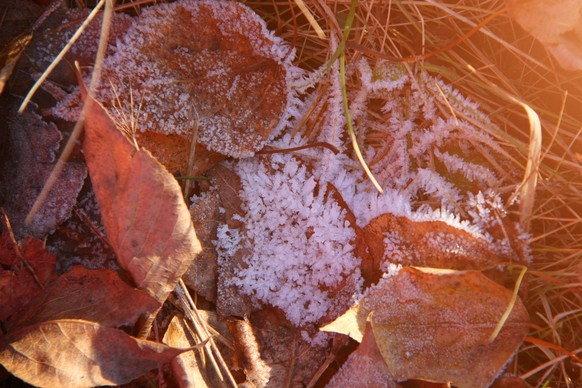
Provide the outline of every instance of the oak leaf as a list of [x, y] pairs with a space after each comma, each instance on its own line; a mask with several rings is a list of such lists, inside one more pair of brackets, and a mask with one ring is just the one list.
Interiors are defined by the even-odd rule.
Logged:
[[41, 386], [86, 387], [101, 385], [114, 385], [125, 384], [170, 360], [185, 350], [168, 347], [163, 344], [135, 338], [118, 329], [105, 327], [96, 323], [82, 320], [64, 319], [40, 323], [12, 332], [0, 339], [0, 362], [9, 372], [30, 384]]

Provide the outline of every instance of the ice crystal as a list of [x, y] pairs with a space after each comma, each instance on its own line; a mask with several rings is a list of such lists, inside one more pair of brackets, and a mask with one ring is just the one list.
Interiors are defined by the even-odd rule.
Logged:
[[[346, 220], [346, 211], [330, 195], [328, 189], [311, 174], [305, 164], [291, 155], [274, 155], [269, 158], [254, 160], [242, 160], [232, 166], [241, 179], [242, 189], [240, 196], [243, 202], [244, 216], [242, 220], [245, 226], [241, 233], [244, 237], [238, 247], [250, 253], [244, 259], [244, 264], [229, 282], [242, 292], [253, 297], [256, 301], [280, 308], [291, 322], [298, 326], [317, 321], [330, 312], [347, 307], [353, 293], [359, 290], [361, 280], [358, 268], [360, 261], [355, 255], [352, 243], [355, 239], [354, 230]], [[226, 260], [233, 255], [231, 248], [238, 238], [232, 231], [223, 226], [219, 231], [217, 247], [222, 260]], [[342, 302], [338, 300], [338, 287], [348, 283], [350, 290]]]

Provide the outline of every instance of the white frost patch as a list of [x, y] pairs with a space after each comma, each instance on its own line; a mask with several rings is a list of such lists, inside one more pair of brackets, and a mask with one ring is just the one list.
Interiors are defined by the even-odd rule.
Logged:
[[[361, 283], [359, 269], [360, 261], [354, 254], [352, 243], [355, 239], [355, 232], [345, 219], [346, 211], [328, 195], [325, 185], [317, 185], [315, 178], [299, 160], [288, 154], [276, 154], [264, 160], [242, 160], [234, 165], [234, 171], [239, 175], [243, 188], [240, 194], [245, 215], [242, 220], [245, 224], [244, 238], [240, 247], [248, 249], [249, 254], [244, 258], [245, 266], [237, 270], [235, 277], [229, 281], [243, 293], [249, 295], [258, 301], [280, 308], [291, 322], [298, 326], [315, 322], [337, 306], [334, 289], [345, 283], [357, 285]], [[229, 249], [236, 239], [230, 230], [223, 227], [219, 231], [217, 246], [220, 256], [233, 252]]]

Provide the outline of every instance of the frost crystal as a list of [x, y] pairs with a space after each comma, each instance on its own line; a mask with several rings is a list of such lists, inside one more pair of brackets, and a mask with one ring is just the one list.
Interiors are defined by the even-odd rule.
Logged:
[[[329, 313], [348, 306], [353, 294], [359, 289], [360, 277], [358, 268], [360, 261], [355, 255], [352, 243], [355, 239], [355, 232], [346, 220], [346, 211], [331, 196], [329, 190], [312, 176], [303, 162], [290, 155], [274, 155], [267, 159], [238, 161], [234, 168], [242, 183], [241, 197], [245, 215], [242, 248], [250, 253], [243, 259], [245, 264], [230, 281], [242, 292], [261, 302], [280, 308], [291, 322], [298, 326], [317, 321]], [[226, 261], [234, 235], [230, 232], [219, 234], [217, 246], [222, 259]], [[342, 300], [338, 300], [338, 287], [349, 285], [350, 290]]]

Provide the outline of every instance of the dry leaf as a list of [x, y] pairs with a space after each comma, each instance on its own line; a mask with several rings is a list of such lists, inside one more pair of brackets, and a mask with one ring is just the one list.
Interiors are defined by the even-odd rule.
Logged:
[[84, 151], [97, 201], [99, 205], [108, 239], [116, 254], [122, 267], [127, 270], [138, 287], [145, 290], [162, 303], [173, 290], [191, 262], [202, 249], [195, 234], [189, 212], [184, 202], [179, 185], [171, 174], [145, 150], [137, 150], [115, 126], [101, 105], [92, 100], [86, 113]]
[[325, 339], [318, 344], [315, 338], [312, 343], [307, 341], [309, 334], [296, 328], [290, 327], [288, 323], [280, 318], [281, 314], [268, 309], [253, 313], [248, 319], [241, 320], [233, 319], [228, 320], [229, 328], [234, 338], [235, 352], [234, 361], [244, 370], [248, 380], [254, 387], [300, 387], [308, 384], [325, 360], [329, 350], [329, 344]]
[[369, 248], [369, 252], [373, 259], [375, 272], [377, 281], [388, 263], [426, 267], [443, 268], [462, 270], [488, 269], [510, 259], [499, 255], [492, 250], [488, 241], [483, 238], [439, 221], [414, 221], [407, 217], [387, 213], [372, 220], [364, 229], [365, 238]]
[[0, 236], [0, 321], [4, 320], [23, 308], [36, 296], [42, 292], [45, 285], [56, 276], [56, 258], [45, 250], [44, 243], [30, 237], [18, 243], [13, 238], [10, 233], [10, 225], [6, 216], [2, 214], [2, 232]]
[[67, 162], [62, 172], [41, 208], [34, 218], [31, 225], [26, 228], [24, 220], [41, 190], [46, 180], [54, 167], [62, 136], [54, 124], [45, 122], [40, 116], [30, 110], [19, 115], [11, 108], [8, 123], [9, 132], [4, 162], [0, 166], [0, 206], [4, 207], [10, 218], [18, 239], [31, 235], [38, 238], [43, 238], [54, 231], [56, 227], [70, 216], [78, 195], [84, 183], [87, 172], [84, 164], [76, 162]]
[[215, 188], [211, 187], [196, 201], [190, 206], [190, 211], [197, 236], [202, 246], [202, 251], [191, 265], [183, 277], [184, 282], [198, 294], [212, 302], [216, 302], [217, 278], [217, 253], [212, 242], [217, 240], [217, 228], [220, 222], [224, 222], [224, 215], [220, 213], [221, 203], [220, 198]]
[[12, 332], [0, 339], [0, 362], [9, 372], [30, 384], [40, 386], [89, 387], [99, 385], [114, 385], [125, 384], [168, 361], [184, 351], [161, 344], [131, 337], [119, 329], [105, 327], [96, 323], [80, 320], [56, 320], [29, 326], [18, 331]]
[[528, 32], [540, 41], [555, 57], [563, 68], [569, 70], [582, 70], [582, 57], [581, 53], [582, 45], [582, 3], [578, 0], [505, 0], [509, 15], [514, 19]]
[[[179, 355], [171, 361], [170, 365], [175, 382], [180, 387], [208, 387], [205, 376], [204, 370], [201, 366], [201, 361], [199, 357], [199, 350], [192, 350]], [[172, 347], [181, 348], [193, 347], [197, 345], [196, 341], [192, 338], [186, 322], [182, 317], [175, 316], [171, 321], [165, 334], [164, 335], [163, 342]]]
[[338, 388], [347, 387], [345, 388], [359, 387], [363, 388], [384, 387], [386, 388], [399, 387], [390, 372], [376, 344], [376, 341], [370, 324], [368, 322], [362, 340], [357, 349], [351, 354], [346, 362], [338, 372], [334, 376], [327, 385], [329, 387]]
[[498, 337], [490, 344], [489, 338], [509, 303], [512, 293], [478, 272], [465, 272], [408, 267], [400, 270], [397, 274], [381, 280], [349, 314], [356, 312], [356, 319], [359, 330], [363, 333], [367, 320], [371, 321], [378, 346], [390, 371], [398, 381], [417, 379], [439, 382], [447, 382], [464, 387], [482, 387], [490, 385], [524, 339], [528, 329], [526, 324], [529, 319], [523, 304], [518, 300]]
[[[291, 78], [289, 71], [294, 51], [267, 29], [264, 21], [249, 8], [242, 4], [234, 2], [182, 1], [148, 7], [132, 25], [123, 38], [118, 40], [115, 54], [109, 57], [104, 70], [104, 77], [112, 82], [102, 87], [97, 98], [106, 104], [118, 123], [129, 131], [147, 133], [144, 137], [149, 144], [155, 133], [178, 135], [174, 141], [161, 141], [161, 147], [176, 146], [175, 150], [160, 153], [172, 160], [172, 167], [181, 170], [188, 159], [174, 160], [181, 155], [187, 155], [182, 144], [191, 143], [193, 138], [209, 151], [236, 157], [248, 157], [261, 148], [274, 131], [279, 131], [288, 115], [285, 110], [290, 103], [288, 83]], [[79, 95], [73, 95], [55, 109], [56, 115], [73, 120]], [[192, 31], [197, 31], [196, 37], [192, 37]]]
[[[145, 292], [131, 287], [121, 280], [116, 272], [108, 270], [90, 270], [81, 266], [75, 266], [72, 270], [62, 275], [52, 283], [19, 314], [9, 321], [7, 327], [9, 331], [42, 322], [61, 319], [80, 319], [95, 322], [108, 327], [128, 326], [133, 327], [141, 316], [152, 312], [159, 308], [159, 303]], [[128, 299], [132, 303], [127, 303]]]

